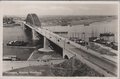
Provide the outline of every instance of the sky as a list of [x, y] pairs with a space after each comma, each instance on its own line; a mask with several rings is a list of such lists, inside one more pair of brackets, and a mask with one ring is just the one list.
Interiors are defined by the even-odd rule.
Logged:
[[[61, 0], [64, 1], [120, 1], [118, 0]], [[31, 0], [0, 0], [3, 1], [33, 1]], [[33, 0], [36, 1], [62, 1], [60, 0]]]
[[40, 1], [42, 2], [38, 1], [30, 2], [26, 1], [22, 2], [23, 1], [13, 2], [15, 1], [8, 2], [10, 1], [4, 1], [6, 2], [1, 2], [1, 5], [0, 3], [2, 10], [1, 8], [3, 15], [22, 15], [26, 16], [29, 13], [35, 13], [39, 15], [116, 15], [118, 10], [116, 9], [118, 9], [118, 5], [115, 3], [89, 3], [73, 2], [59, 2], [59, 1], [54, 2], [50, 1], [52, 2], [47, 1], [49, 2]]

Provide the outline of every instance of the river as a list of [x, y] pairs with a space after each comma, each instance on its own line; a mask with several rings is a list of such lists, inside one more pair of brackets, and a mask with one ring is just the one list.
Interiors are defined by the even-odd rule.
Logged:
[[17, 48], [12, 47], [5, 45], [10, 41], [14, 41], [15, 40], [22, 41], [31, 42], [30, 36], [31, 38], [30, 34], [28, 37], [26, 34], [26, 33], [21, 26], [12, 26], [10, 27], [3, 27], [3, 40], [4, 38], [3, 43], [3, 56], [10, 55], [15, 55], [22, 60], [26, 60], [32, 52], [34, 50], [32, 49]]
[[111, 20], [109, 21], [110, 20], [98, 22], [93, 23], [88, 26], [80, 25], [65, 26], [60, 27], [62, 26], [56, 26], [46, 27], [48, 26], [44, 27], [54, 32], [59, 32], [63, 31], [64, 32], [68, 32], [68, 34], [64, 35], [65, 34], [61, 35], [68, 38], [71, 37], [77, 37], [84, 40], [83, 37], [82, 33], [85, 32], [85, 40], [88, 41], [89, 39], [89, 37], [94, 36], [99, 37], [99, 34], [102, 33], [107, 33], [105, 32], [109, 33], [110, 32], [114, 34], [114, 37], [109, 38], [110, 41], [116, 41], [114, 42], [118, 43], [118, 20], [116, 19]]

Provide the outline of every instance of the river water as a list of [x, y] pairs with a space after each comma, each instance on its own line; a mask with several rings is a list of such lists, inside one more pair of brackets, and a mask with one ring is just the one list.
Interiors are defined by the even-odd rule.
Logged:
[[114, 34], [116, 36], [109, 38], [110, 41], [114, 41], [114, 42], [118, 43], [118, 20], [116, 19], [112, 19], [114, 20], [110, 20], [98, 22], [93, 23], [88, 26], [80, 25], [65, 26], [60, 27], [62, 26], [56, 26], [58, 27], [54, 26], [50, 27], [44, 27], [54, 32], [55, 31], [56, 32], [60, 32], [61, 31], [66, 32], [67, 30], [68, 34], [66, 35], [61, 35], [68, 38], [71, 37], [77, 37], [84, 40], [83, 38], [83, 34], [81, 33], [85, 32], [85, 40], [87, 41], [90, 39], [88, 38], [92, 36], [99, 37], [100, 32], [101, 33], [105, 33], [108, 32], [106, 33], [110, 32]]
[[30, 49], [16, 48], [5, 45], [10, 41], [14, 41], [15, 40], [22, 41], [31, 42], [30, 36], [31, 38], [30, 34], [28, 37], [26, 34], [26, 33], [21, 26], [12, 26], [10, 27], [3, 27], [3, 40], [4, 38], [3, 43], [3, 56], [10, 55], [15, 55], [22, 60], [26, 60], [32, 52], [33, 50], [34, 49]]

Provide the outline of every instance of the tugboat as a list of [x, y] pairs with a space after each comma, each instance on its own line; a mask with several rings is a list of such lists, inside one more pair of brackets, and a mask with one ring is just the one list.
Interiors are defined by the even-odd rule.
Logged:
[[9, 41], [7, 44], [7, 46], [26, 46], [28, 43], [29, 42], [19, 41]]

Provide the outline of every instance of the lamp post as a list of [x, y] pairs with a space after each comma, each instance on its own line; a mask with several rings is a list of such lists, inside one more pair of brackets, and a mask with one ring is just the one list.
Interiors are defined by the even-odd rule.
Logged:
[[85, 42], [85, 32], [81, 33], [83, 34], [83, 39]]
[[83, 34], [83, 39], [85, 42], [85, 47], [86, 45], [86, 41], [85, 30], [85, 26], [89, 26], [89, 24], [84, 24], [84, 30], [82, 34]]

